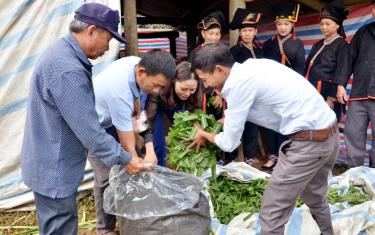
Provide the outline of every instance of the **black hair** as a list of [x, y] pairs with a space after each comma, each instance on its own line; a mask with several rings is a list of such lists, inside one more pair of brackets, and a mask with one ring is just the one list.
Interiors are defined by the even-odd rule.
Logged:
[[144, 68], [146, 73], [149, 75], [154, 76], [160, 74], [165, 75], [166, 79], [170, 80], [174, 79], [176, 68], [175, 60], [174, 59], [170, 53], [160, 49], [153, 49], [144, 54], [138, 65]]
[[229, 47], [224, 44], [220, 43], [214, 43], [208, 44], [203, 46], [197, 50], [192, 59], [192, 71], [199, 69], [207, 73], [213, 73], [216, 65], [220, 65], [222, 66], [231, 68], [235, 62], [235, 60], [232, 55], [230, 51]]
[[178, 63], [176, 67], [176, 72], [175, 79], [170, 81], [167, 85], [162, 91], [160, 95], [161, 99], [165, 105], [169, 108], [175, 108], [180, 100], [175, 91], [175, 85], [177, 81], [184, 81], [188, 80], [193, 79], [197, 81], [197, 87], [196, 92], [189, 97], [186, 101], [180, 101], [185, 104], [185, 109], [193, 112], [199, 101], [199, 96], [201, 96], [200, 85], [200, 80], [191, 70], [191, 63], [186, 61], [181, 61], [183, 62]]

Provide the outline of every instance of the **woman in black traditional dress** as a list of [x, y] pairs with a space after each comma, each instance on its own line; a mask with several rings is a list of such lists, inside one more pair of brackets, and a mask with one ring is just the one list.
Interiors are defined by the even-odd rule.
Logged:
[[[231, 48], [231, 52], [237, 63], [244, 63], [247, 59], [252, 58], [254, 59], [263, 57], [263, 53], [261, 48], [256, 44], [255, 39], [257, 32], [257, 26], [261, 17], [261, 14], [248, 10], [249, 9], [238, 8], [235, 13], [232, 21], [229, 25], [230, 30], [238, 30], [239, 34], [239, 39], [237, 44]], [[257, 150], [258, 126], [250, 122], [246, 122], [244, 130], [242, 137], [244, 160], [247, 164], [254, 166]], [[236, 150], [228, 154], [228, 161], [234, 161], [238, 154], [237, 148]]]
[[335, 0], [322, 9], [320, 15], [320, 29], [324, 37], [325, 38], [314, 44], [306, 62], [305, 71], [305, 76], [324, 98], [329, 106], [335, 111], [338, 122], [340, 120], [343, 109], [343, 105], [338, 102], [336, 98], [337, 90], [337, 84], [335, 83], [340, 77], [340, 73], [338, 64], [344, 63], [344, 60], [349, 48], [349, 44], [345, 40], [345, 33], [343, 27], [343, 22], [347, 17], [348, 11], [340, 0]]
[[[305, 52], [303, 42], [296, 36], [294, 27], [296, 22], [298, 21], [299, 10], [300, 8], [299, 4], [291, 3], [281, 4], [276, 5], [271, 9], [274, 15], [277, 32], [277, 34], [265, 42], [263, 46], [264, 58], [272, 59], [281, 63], [299, 73], [303, 76], [305, 61]], [[288, 138], [272, 130], [267, 130], [267, 147], [269, 155], [269, 160], [262, 166], [263, 170], [272, 170], [276, 163], [278, 157], [278, 153], [281, 143]]]

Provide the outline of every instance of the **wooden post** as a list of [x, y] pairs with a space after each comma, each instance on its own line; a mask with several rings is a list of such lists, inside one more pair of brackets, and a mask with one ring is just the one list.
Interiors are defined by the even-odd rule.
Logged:
[[[246, 8], [245, 0], [229, 0], [229, 22], [231, 22], [233, 18], [235, 12], [237, 8]], [[237, 43], [238, 37], [238, 30], [229, 30], [230, 38], [230, 45], [231, 47], [235, 45]]]
[[125, 47], [125, 55], [128, 56], [132, 55], [137, 56], [138, 56], [138, 44], [137, 27], [136, 0], [124, 0], [124, 28], [125, 38], [128, 42], [128, 43]]
[[188, 56], [190, 56], [191, 52], [195, 49], [196, 45], [196, 40], [197, 32], [196, 34], [197, 28], [196, 30], [196, 25], [193, 24], [189, 22], [186, 28], [187, 38], [187, 44]]
[[175, 59], [177, 55], [176, 41], [176, 37], [172, 36], [169, 37], [170, 47], [170, 52]]

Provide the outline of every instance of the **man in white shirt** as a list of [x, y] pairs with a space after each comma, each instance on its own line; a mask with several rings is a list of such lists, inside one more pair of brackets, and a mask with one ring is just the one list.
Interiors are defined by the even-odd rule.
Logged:
[[198, 51], [193, 59], [193, 69], [206, 86], [218, 89], [223, 95], [228, 104], [225, 112], [224, 131], [216, 135], [199, 129], [192, 146], [196, 145], [197, 149], [208, 140], [228, 152], [232, 151], [239, 145], [245, 122], [248, 121], [273, 130], [289, 137], [280, 147], [280, 157], [271, 177], [263, 197], [260, 213], [261, 234], [283, 234], [285, 226], [294, 208], [296, 199], [300, 196], [310, 209], [323, 234], [333, 234], [330, 212], [326, 197], [328, 173], [331, 169], [338, 154], [338, 148], [339, 140], [337, 128], [335, 114], [312, 85], [300, 75], [287, 67], [271, 60], [263, 59], [250, 59], [241, 64], [235, 63], [228, 47], [222, 44], [211, 44], [203, 47]]
[[[167, 84], [168, 80], [174, 79], [175, 71], [176, 67], [174, 59], [168, 52], [159, 49], [155, 49], [147, 52], [142, 58], [132, 56], [126, 57], [115, 61], [99, 74], [93, 82], [95, 97], [95, 104], [101, 126], [119, 142], [124, 149], [133, 155], [137, 157], [135, 133], [138, 127], [133, 127], [133, 118], [140, 115], [141, 109], [141, 101], [147, 93], [159, 93], [162, 88]], [[108, 184], [109, 173], [110, 169], [95, 158], [89, 156], [89, 160], [94, 170], [95, 181], [94, 192], [97, 222], [96, 226], [98, 234], [114, 234], [116, 220], [116, 216], [106, 214], [103, 209], [103, 193]], [[145, 162], [156, 164], [157, 160], [152, 141], [152, 136], [144, 136], [146, 153], [144, 159]]]

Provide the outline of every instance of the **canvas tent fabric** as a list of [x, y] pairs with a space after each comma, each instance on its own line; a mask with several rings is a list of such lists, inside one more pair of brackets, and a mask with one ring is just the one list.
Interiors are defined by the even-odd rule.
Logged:
[[[32, 193], [22, 182], [20, 163], [20, 157], [26, 113], [29, 84], [33, 69], [40, 55], [54, 42], [68, 33], [68, 26], [74, 15], [74, 11], [85, 2], [94, 2], [101, 3], [121, 12], [120, 0], [99, 0], [91, 1], [77, 0], [55, 1], [20, 0], [0, 1], [0, 8], [0, 119], [0, 210], [9, 209], [33, 201]], [[94, 64], [93, 71], [94, 76], [106, 67], [109, 63], [117, 58], [120, 43], [111, 39], [110, 49], [103, 57], [91, 62]], [[93, 174], [89, 172], [85, 176], [86, 183], [81, 184], [80, 190], [92, 187]]]

